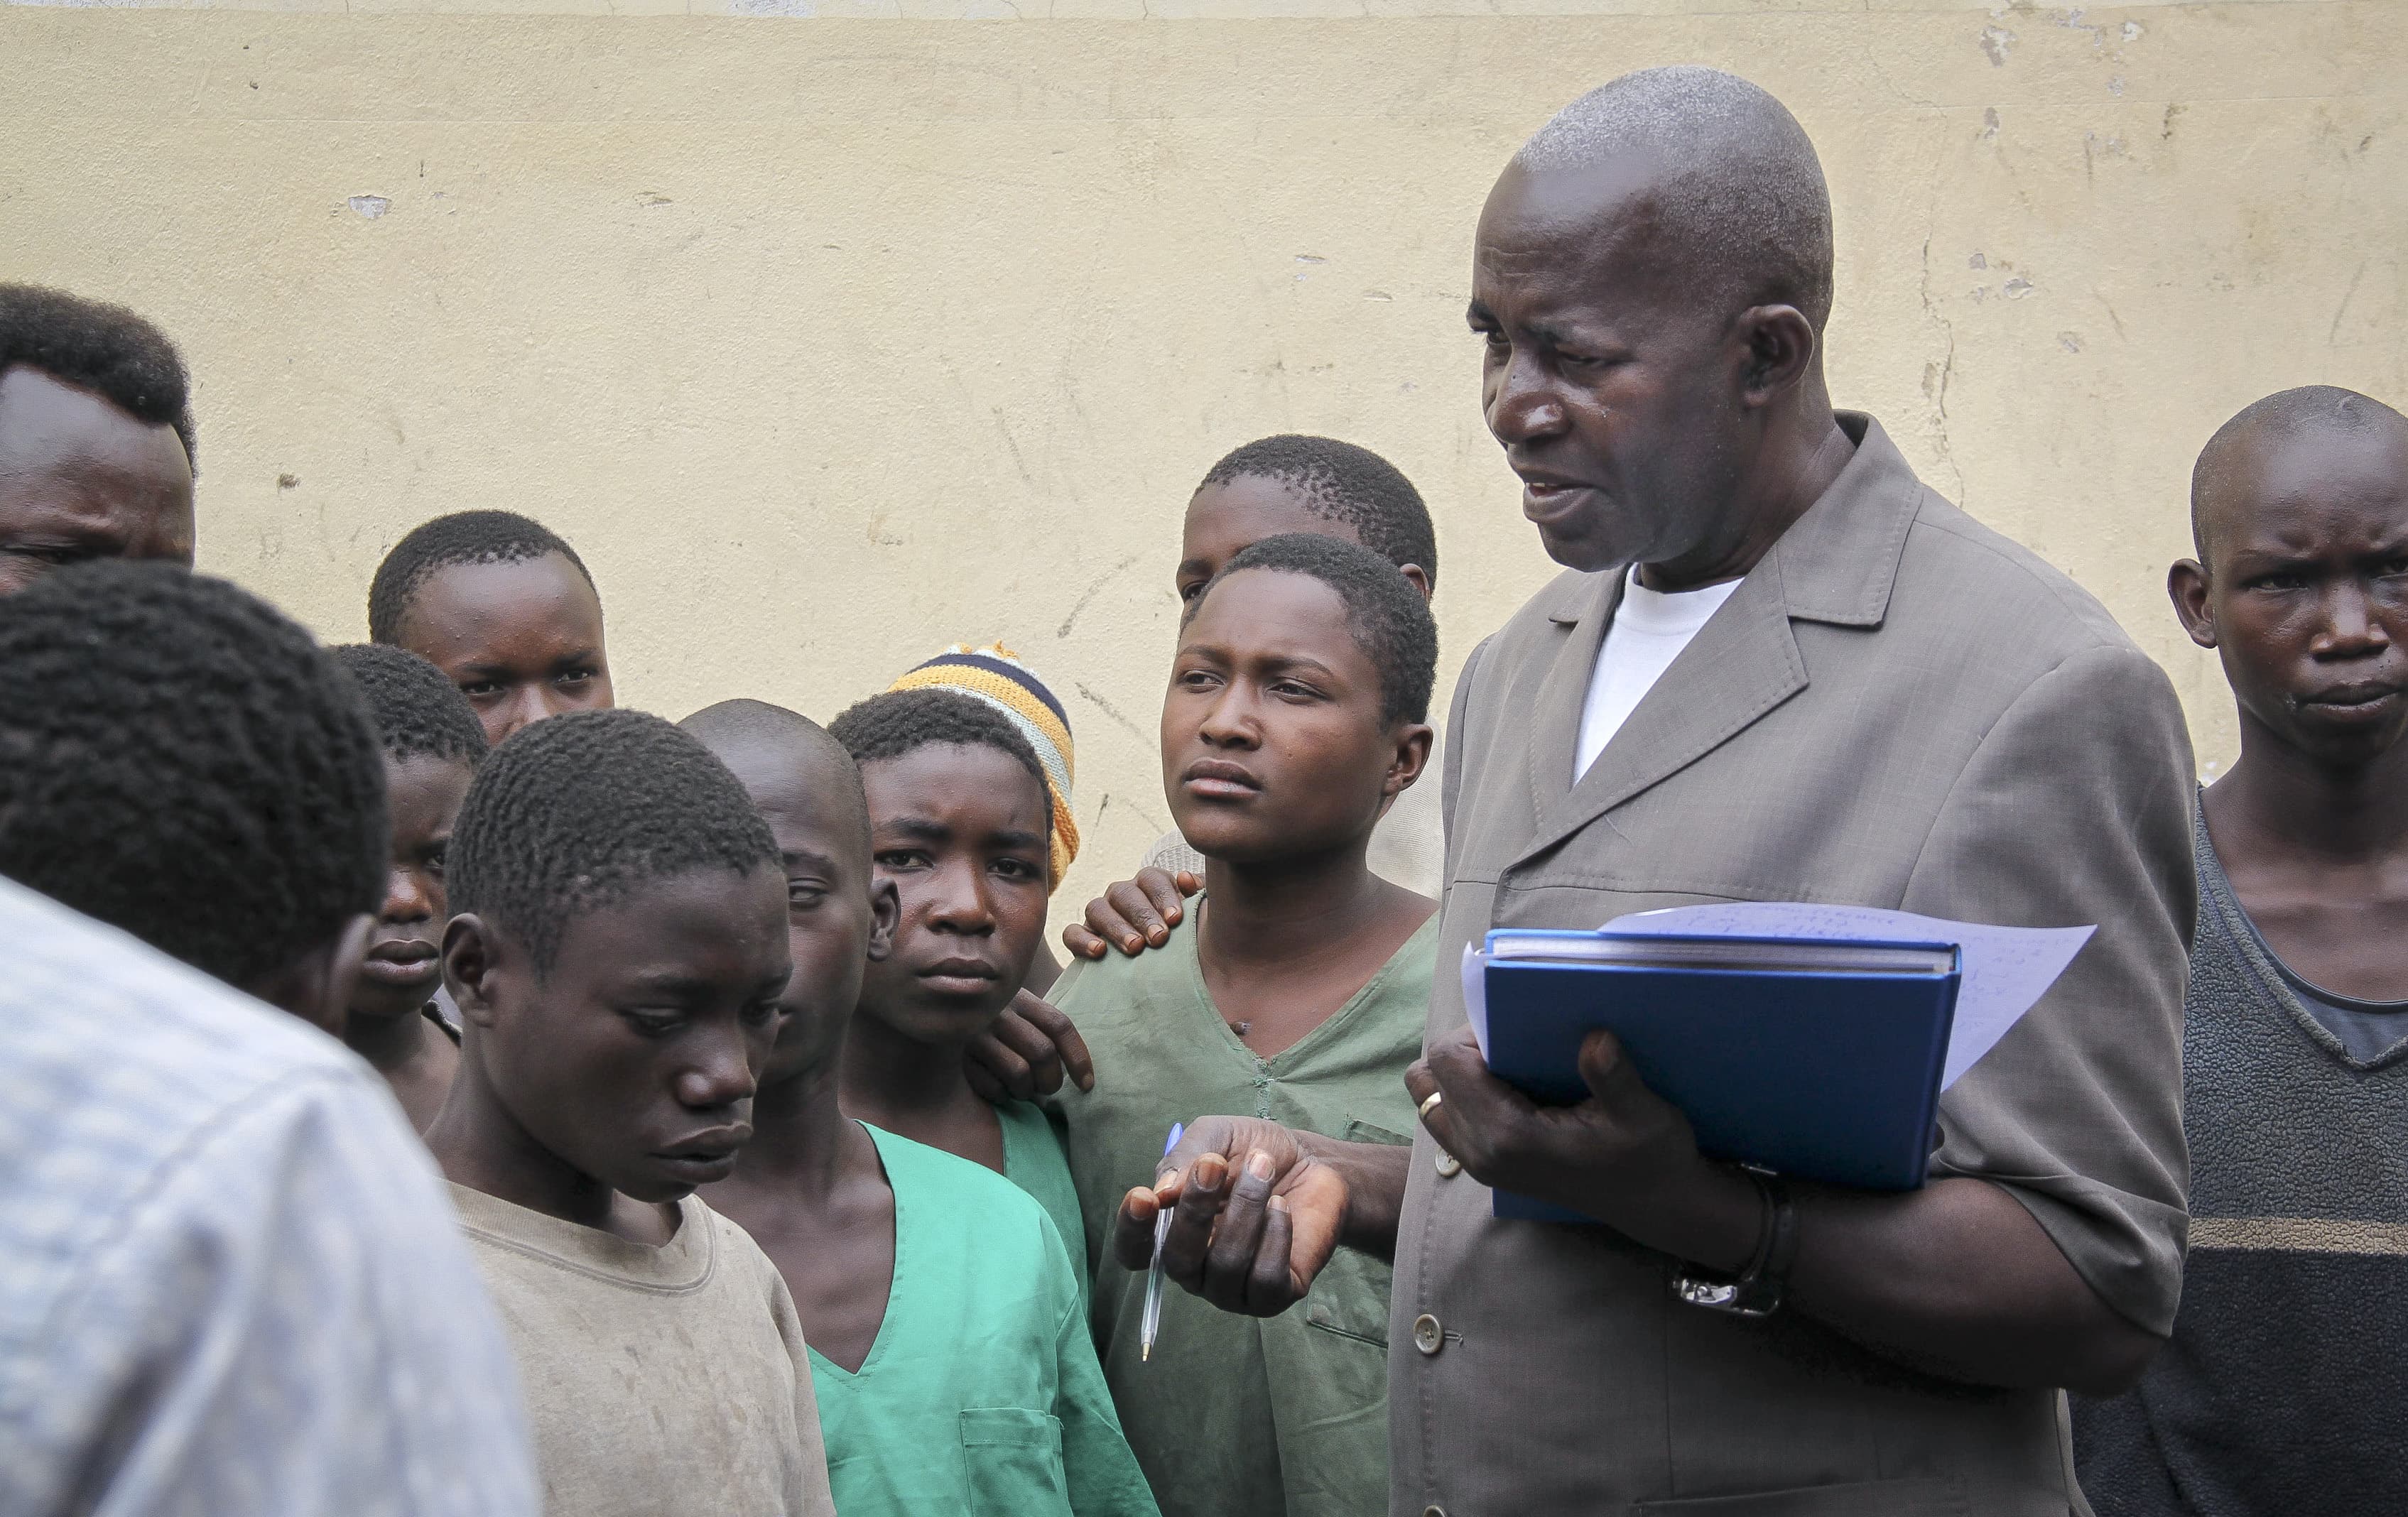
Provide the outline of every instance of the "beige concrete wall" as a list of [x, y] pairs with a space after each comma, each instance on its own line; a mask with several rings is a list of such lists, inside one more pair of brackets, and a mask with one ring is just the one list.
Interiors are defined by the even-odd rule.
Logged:
[[1629, 66], [1696, 60], [1742, 70], [1787, 99], [1822, 146], [1837, 201], [1842, 276], [1830, 351], [1836, 395], [1879, 414], [1936, 486], [2075, 574], [2173, 671], [2210, 763], [2233, 740], [2221, 681], [2174, 630], [2158, 585], [2181, 548], [2187, 465], [2217, 421], [2266, 390], [2324, 380], [2408, 399], [2408, 6], [2382, 1], [2044, 9], [1946, 4], [1401, 0], [267, 0], [253, 8], [0, 8], [0, 271], [136, 304], [182, 341], [199, 380], [203, 565], [269, 594], [333, 639], [362, 636], [365, 583], [385, 547], [427, 515], [475, 505], [528, 510], [572, 537], [600, 580], [623, 699], [670, 715], [744, 693], [825, 716], [953, 638], [1001, 637], [1040, 665], [1071, 705], [1089, 848], [1064, 900], [1081, 900], [1166, 825], [1152, 738], [1173, 620], [1168, 583], [1181, 507], [1199, 472], [1227, 446], [1275, 429], [1331, 431], [1386, 451], [1419, 482], [1440, 514], [1446, 668], [1549, 573], [1477, 412], [1477, 348], [1461, 324], [1473, 216], [1499, 163], [1557, 104]]

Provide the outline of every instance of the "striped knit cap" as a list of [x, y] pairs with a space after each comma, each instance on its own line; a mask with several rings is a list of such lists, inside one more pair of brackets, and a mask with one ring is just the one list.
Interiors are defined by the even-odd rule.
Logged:
[[893, 691], [936, 688], [954, 690], [982, 701], [1008, 717], [1034, 749], [1046, 773], [1052, 811], [1050, 887], [1058, 888], [1078, 851], [1079, 834], [1073, 815], [1072, 790], [1075, 765], [1071, 734], [1065, 708], [1042, 680], [1016, 655], [997, 643], [976, 647], [959, 643], [905, 673], [888, 688]]

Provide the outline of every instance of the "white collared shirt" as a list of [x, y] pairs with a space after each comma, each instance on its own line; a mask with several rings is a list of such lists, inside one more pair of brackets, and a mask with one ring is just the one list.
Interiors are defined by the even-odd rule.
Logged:
[[1636, 564], [1627, 570], [1624, 594], [1599, 651], [1584, 702], [1572, 780], [1576, 785], [1656, 682], [1741, 582], [1735, 580], [1684, 592], [1657, 593], [1641, 585]]

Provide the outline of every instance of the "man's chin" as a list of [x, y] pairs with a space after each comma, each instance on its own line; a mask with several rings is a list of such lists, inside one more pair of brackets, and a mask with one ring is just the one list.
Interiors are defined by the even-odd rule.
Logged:
[[1579, 524], [1568, 522], [1558, 526], [1541, 523], [1538, 528], [1544, 550], [1552, 560], [1567, 568], [1584, 573], [1597, 573], [1622, 568], [1633, 560], [1630, 551], [1595, 535], [1570, 529]]

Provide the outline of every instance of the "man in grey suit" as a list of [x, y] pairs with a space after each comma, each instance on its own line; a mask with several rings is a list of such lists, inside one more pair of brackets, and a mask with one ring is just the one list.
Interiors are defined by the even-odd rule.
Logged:
[[[2186, 1223], [2179, 1029], [2195, 890], [2189, 848], [2190, 751], [2169, 682], [2082, 589], [1927, 490], [1871, 418], [1832, 409], [1820, 363], [1833, 259], [1828, 193], [1803, 130], [1771, 96], [1726, 74], [1674, 68], [1625, 77], [1572, 105], [1516, 154], [1479, 224], [1470, 322], [1485, 342], [1485, 417], [1526, 485], [1525, 509], [1565, 573], [1472, 654], [1456, 689], [1444, 768], [1448, 838], [1441, 964], [1493, 927], [1589, 927], [1630, 910], [1711, 901], [1784, 898], [1866, 905], [2009, 924], [2099, 926], [2065, 978], [1944, 1099], [1927, 1186], [1893, 1195], [1765, 1181], [1701, 1156], [1681, 1114], [1649, 1092], [1603, 1033], [1583, 1049], [1587, 1101], [1541, 1109], [1488, 1074], [1469, 1034], [1455, 976], [1438, 977], [1423, 1060], [1407, 1075], [1426, 1126], [1412, 1150], [1341, 1144], [1234, 1117], [1193, 1123], [1162, 1188], [1130, 1193], [1111, 1246], [1142, 1266], [1158, 1201], [1176, 1203], [1165, 1266], [1178, 1282], [1236, 1310], [1283, 1310], [1340, 1243], [1396, 1260], [1390, 1350], [1394, 1513], [2055, 1514], [2085, 1510], [2071, 1473], [2060, 1387], [2110, 1392], [2133, 1381], [2172, 1324]], [[1491, 1185], [1563, 1204], [1603, 1226], [1494, 1220]]]

